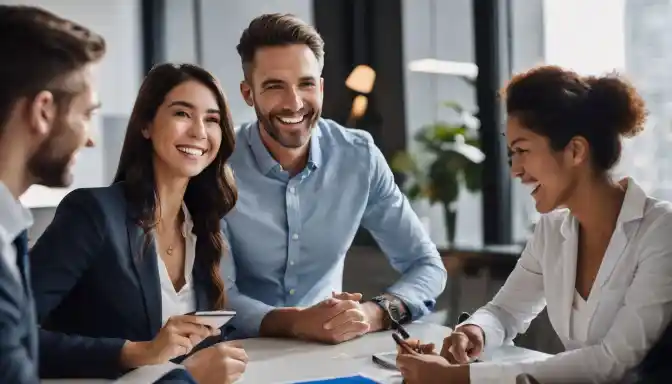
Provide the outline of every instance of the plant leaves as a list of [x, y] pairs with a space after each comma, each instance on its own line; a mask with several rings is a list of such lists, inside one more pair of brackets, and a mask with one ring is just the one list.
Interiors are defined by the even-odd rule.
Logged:
[[429, 167], [429, 179], [430, 177], [433, 193], [432, 202], [440, 201], [444, 204], [449, 204], [457, 199], [459, 192], [459, 181], [458, 174], [445, 165], [447, 164], [442, 161], [436, 161]]
[[481, 190], [483, 181], [483, 163], [478, 163], [468, 162], [464, 169], [464, 178], [467, 190], [473, 193]]
[[464, 111], [464, 108], [458, 102], [454, 101], [447, 101], [442, 103], [443, 106], [453, 110], [459, 115]]

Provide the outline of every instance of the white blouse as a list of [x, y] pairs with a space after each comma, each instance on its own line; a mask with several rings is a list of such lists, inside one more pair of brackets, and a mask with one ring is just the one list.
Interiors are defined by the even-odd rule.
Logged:
[[171, 316], [182, 315], [196, 310], [196, 300], [192, 274], [195, 257], [195, 250], [197, 237], [192, 232], [193, 222], [185, 204], [183, 202], [182, 209], [184, 216], [184, 222], [182, 228], [182, 234], [185, 239], [185, 259], [184, 276], [186, 284], [177, 292], [174, 287], [169, 275], [165, 264], [159, 253], [159, 247], [155, 244], [159, 278], [160, 282], [161, 292], [162, 324], [165, 324]]
[[579, 348], [587, 343], [588, 337], [588, 325], [590, 318], [590, 308], [586, 300], [575, 290], [574, 295], [571, 315], [570, 334], [569, 343], [573, 344], [567, 347], [569, 349], [574, 349]]
[[565, 209], [543, 215], [515, 268], [493, 300], [475, 312], [467, 322], [478, 325], [484, 330], [486, 349], [512, 343], [513, 338], [526, 330], [532, 320], [546, 307], [550, 322], [567, 350], [541, 361], [530, 361], [515, 363], [481, 363], [470, 366], [470, 379], [472, 384], [491, 383], [515, 383], [517, 374], [528, 373], [543, 383], [593, 383], [612, 382], [620, 379], [627, 370], [636, 366], [660, 336], [672, 319], [672, 204], [649, 197], [632, 179], [627, 179], [627, 189], [614, 231], [589, 296], [585, 302], [579, 297], [577, 301], [575, 287], [579, 230], [578, 221]]

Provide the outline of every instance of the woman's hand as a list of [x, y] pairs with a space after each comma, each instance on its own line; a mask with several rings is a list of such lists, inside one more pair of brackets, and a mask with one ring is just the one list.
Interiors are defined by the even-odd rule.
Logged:
[[469, 363], [471, 359], [479, 357], [483, 350], [484, 342], [484, 335], [483, 331], [479, 326], [468, 324], [459, 327], [449, 336], [444, 339], [441, 355], [447, 360], [452, 363], [465, 364]]
[[204, 323], [202, 319], [197, 316], [185, 315], [171, 317], [165, 324], [154, 339], [148, 342], [127, 342], [122, 349], [121, 358], [122, 365], [126, 368], [135, 368], [140, 366], [164, 363], [172, 359], [189, 353], [193, 347], [206, 338], [220, 334], [220, 329], [212, 329]]
[[229, 384], [235, 382], [241, 377], [245, 370], [248, 362], [248, 357], [244, 350], [239, 342], [222, 342], [199, 351], [184, 360], [183, 364], [199, 384]]
[[415, 352], [412, 353], [406, 352], [397, 354], [397, 365], [404, 379], [404, 383], [409, 384], [443, 384], [447, 383], [458, 384], [469, 384], [469, 375], [468, 366], [458, 366], [452, 365], [440, 355], [430, 353], [426, 354], [422, 354]]

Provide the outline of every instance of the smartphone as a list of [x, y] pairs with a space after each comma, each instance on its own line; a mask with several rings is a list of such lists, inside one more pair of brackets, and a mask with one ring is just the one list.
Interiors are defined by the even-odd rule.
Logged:
[[197, 311], [186, 314], [199, 317], [206, 322], [204, 323], [213, 329], [219, 329], [225, 325], [236, 315], [236, 311], [217, 310], [215, 311]]

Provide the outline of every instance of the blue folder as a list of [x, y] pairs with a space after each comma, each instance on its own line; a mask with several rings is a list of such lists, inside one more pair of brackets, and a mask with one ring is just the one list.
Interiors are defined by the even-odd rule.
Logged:
[[360, 375], [355, 375], [357, 376], [353, 376], [338, 378], [320, 380], [300, 382], [295, 384], [311, 384], [315, 383], [326, 384], [354, 384], [352, 383], [361, 384], [380, 384], [368, 378], [364, 377]]

